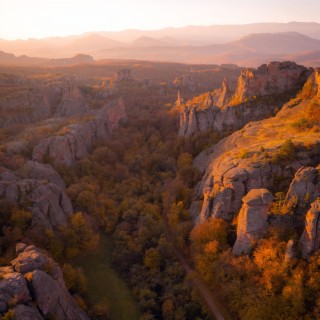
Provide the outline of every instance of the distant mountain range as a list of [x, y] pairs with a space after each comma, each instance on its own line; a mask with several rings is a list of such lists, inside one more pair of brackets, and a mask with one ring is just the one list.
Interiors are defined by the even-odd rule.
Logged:
[[[263, 23], [243, 25], [210, 26], [206, 27], [196, 26], [190, 26], [182, 28], [170, 28], [152, 31], [130, 30], [118, 32], [102, 32], [88, 33], [76, 36], [9, 41], [0, 39], [0, 50], [18, 55], [20, 57], [8, 57], [4, 53], [0, 54], [0, 63], [23, 64], [46, 63], [46, 60], [28, 58], [28, 56], [52, 59], [59, 59], [67, 57], [72, 57], [78, 54], [90, 55], [95, 59], [131, 59], [167, 61], [189, 63], [233, 63], [246, 66], [256, 66], [272, 60], [292, 60], [310, 66], [320, 66], [320, 23], [308, 23], [292, 22], [290, 23]], [[89, 58], [84, 56], [80, 56], [73, 62], [86, 63]], [[50, 60], [50, 64], [61, 62]], [[74, 60], [64, 60], [68, 64]]]

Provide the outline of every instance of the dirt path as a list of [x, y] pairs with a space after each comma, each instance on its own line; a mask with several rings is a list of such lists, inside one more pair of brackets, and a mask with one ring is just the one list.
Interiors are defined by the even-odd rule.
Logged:
[[206, 303], [215, 319], [218, 320], [233, 320], [230, 314], [218, 299], [201, 279], [198, 275], [195, 270], [193, 270], [187, 261], [178, 249], [174, 247], [175, 254], [178, 259], [180, 263], [184, 268], [188, 276], [191, 280], [199, 293]]

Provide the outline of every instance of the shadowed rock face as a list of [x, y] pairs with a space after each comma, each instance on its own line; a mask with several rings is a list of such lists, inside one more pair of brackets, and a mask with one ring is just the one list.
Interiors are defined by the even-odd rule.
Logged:
[[320, 216], [320, 200], [317, 200], [311, 204], [311, 207], [306, 216], [305, 229], [300, 239], [300, 243], [302, 248], [302, 254], [303, 258], [308, 258], [312, 253], [320, 248], [320, 220], [319, 222]]
[[56, 185], [62, 189], [65, 189], [66, 186], [64, 181], [61, 177], [51, 166], [47, 164], [43, 164], [35, 161], [27, 161], [27, 162], [23, 168], [19, 171], [20, 176], [24, 178], [34, 179], [39, 180], [44, 180], [48, 182], [56, 184]]
[[267, 118], [273, 115], [279, 106], [279, 104], [262, 97], [274, 96], [294, 91], [297, 92], [306, 80], [311, 71], [304, 67], [291, 62], [273, 62], [269, 64], [260, 66], [257, 70], [245, 69], [240, 74], [236, 90], [232, 92], [226, 80], [222, 83], [222, 88], [206, 95], [203, 103], [199, 105], [187, 105], [180, 113], [180, 125], [179, 136], [189, 136], [196, 132], [209, 130], [210, 129], [219, 132], [239, 129], [249, 122]]
[[81, 92], [77, 87], [63, 83], [59, 83], [61, 84], [40, 86], [33, 89], [13, 93], [0, 98], [0, 114], [3, 114], [0, 121], [0, 127], [6, 127], [17, 124], [26, 124], [35, 122], [53, 117], [66, 117], [82, 115], [90, 111], [88, 106]]
[[30, 209], [32, 212], [32, 223], [31, 227], [39, 227], [39, 226], [51, 229], [67, 224], [73, 212], [71, 201], [60, 187], [55, 184], [33, 179], [22, 179], [24, 180], [10, 181], [0, 181], [0, 198], [5, 198], [8, 202], [16, 204], [25, 205], [26, 201], [30, 203]]
[[46, 158], [50, 158], [55, 164], [63, 164], [69, 166], [75, 161], [82, 159], [87, 156], [90, 149], [93, 143], [99, 140], [103, 140], [110, 136], [113, 130], [118, 126], [120, 122], [126, 118], [124, 102], [121, 99], [116, 102], [112, 102], [98, 112], [94, 119], [83, 123], [73, 124], [64, 128], [65, 135], [52, 137], [40, 141], [34, 148], [33, 153], [33, 159], [39, 162], [43, 162]]
[[[77, 305], [65, 286], [61, 269], [55, 262], [33, 246], [25, 246], [20, 244], [18, 248], [25, 247], [24, 251], [21, 252], [16, 259], [11, 262], [12, 267], [4, 267], [0, 268], [0, 273], [3, 278], [0, 283], [0, 298], [2, 309], [0, 313], [6, 312], [14, 300], [14, 319], [19, 320], [39, 320], [49, 318], [71, 320], [89, 320], [88, 316]], [[46, 272], [50, 269], [50, 273]]]
[[238, 219], [237, 232], [237, 239], [233, 247], [232, 251], [234, 255], [239, 255], [248, 253], [251, 247], [252, 241], [260, 239], [265, 233], [268, 226], [268, 211], [273, 198], [272, 194], [266, 189], [252, 189], [243, 199], [243, 205], [240, 211]]

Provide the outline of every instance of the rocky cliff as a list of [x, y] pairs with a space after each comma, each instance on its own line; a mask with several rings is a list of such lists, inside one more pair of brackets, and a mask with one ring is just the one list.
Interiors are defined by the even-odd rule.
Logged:
[[69, 166], [75, 161], [86, 157], [94, 142], [106, 139], [119, 124], [123, 120], [126, 118], [124, 101], [120, 98], [118, 101], [110, 103], [99, 111], [92, 120], [81, 123], [72, 124], [62, 129], [63, 134], [59, 136], [54, 136], [40, 141], [33, 149], [33, 160], [40, 162], [48, 161], [49, 159], [56, 164], [63, 164]]
[[29, 246], [20, 243], [16, 246], [17, 258], [12, 261], [10, 266], [0, 268], [0, 273], [1, 277], [0, 284], [0, 314], [4, 315], [9, 309], [13, 314], [13, 318], [17, 320], [65, 319], [66, 320], [90, 320], [84, 311], [80, 309], [66, 288], [61, 270], [56, 262], [47, 256], [34, 246]]
[[[204, 172], [203, 178], [197, 189], [197, 198], [200, 199], [203, 195], [203, 205], [197, 221], [201, 222], [210, 216], [230, 220], [241, 208], [241, 199], [252, 189], [263, 188], [280, 191], [289, 188], [291, 181], [292, 183], [287, 196], [287, 200], [308, 195], [313, 200], [319, 193], [319, 185], [315, 168], [300, 168], [304, 166], [317, 166], [319, 162], [319, 150], [317, 146], [320, 141], [320, 137], [317, 131], [306, 128], [305, 130], [297, 130], [293, 129], [292, 123], [304, 117], [309, 104], [317, 97], [318, 91], [314, 89], [311, 95], [298, 98], [286, 104], [276, 117], [247, 124], [244, 128], [223, 139], [215, 146], [204, 151], [194, 160], [194, 164], [200, 171]], [[285, 141], [292, 137], [293, 144], [300, 145], [296, 149], [294, 156], [284, 153]], [[312, 80], [315, 75], [310, 75]], [[296, 173], [296, 179], [292, 182]]]
[[236, 90], [232, 92], [226, 80], [222, 83], [222, 88], [194, 99], [181, 106], [180, 117], [180, 125], [179, 136], [189, 136], [196, 132], [209, 130], [210, 129], [218, 132], [229, 131], [233, 131], [239, 129], [249, 122], [267, 118], [273, 115], [283, 103], [289, 100], [289, 95], [300, 90], [309, 75], [311, 71], [304, 67], [291, 62], [273, 62], [269, 64], [260, 66], [257, 70], [245, 69], [240, 74]]

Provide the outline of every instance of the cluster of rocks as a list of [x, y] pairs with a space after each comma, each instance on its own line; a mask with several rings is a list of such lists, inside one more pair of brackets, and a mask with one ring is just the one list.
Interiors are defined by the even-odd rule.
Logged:
[[233, 131], [239, 129], [249, 122], [264, 119], [270, 117], [277, 111], [279, 107], [278, 103], [273, 102], [274, 99], [267, 99], [267, 97], [275, 96], [286, 93], [298, 92], [312, 71], [293, 62], [273, 62], [269, 64], [260, 66], [257, 70], [245, 69], [240, 74], [237, 87], [235, 91], [230, 89], [227, 79], [223, 81], [222, 88], [202, 96], [197, 99], [204, 102], [200, 104], [186, 103], [185, 107], [180, 110], [180, 125], [179, 136], [189, 136], [197, 132], [205, 131], [211, 129], [218, 132], [229, 130]]
[[0, 314], [3, 315], [10, 310], [13, 311], [13, 319], [18, 320], [40, 320], [49, 318], [71, 320], [89, 320], [89, 318], [83, 310], [79, 308], [75, 301], [66, 288], [61, 269], [55, 261], [47, 256], [34, 246], [28, 246], [20, 242], [16, 247], [17, 258], [11, 261], [11, 266], [4, 267], [0, 267]]

